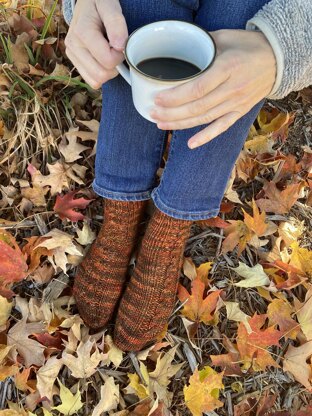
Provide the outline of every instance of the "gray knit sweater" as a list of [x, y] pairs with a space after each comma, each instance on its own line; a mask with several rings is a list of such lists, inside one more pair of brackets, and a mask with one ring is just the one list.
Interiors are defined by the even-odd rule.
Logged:
[[[258, 11], [254, 17], [247, 22], [246, 27], [247, 30], [261, 30], [270, 43], [275, 54], [277, 65], [277, 74], [274, 86], [268, 98], [275, 99], [279, 99], [284, 97], [292, 91], [297, 91], [312, 84], [312, 0], [270, 0], [263, 8]], [[63, 12], [65, 20], [69, 25], [72, 18], [75, 0], [63, 0]]]

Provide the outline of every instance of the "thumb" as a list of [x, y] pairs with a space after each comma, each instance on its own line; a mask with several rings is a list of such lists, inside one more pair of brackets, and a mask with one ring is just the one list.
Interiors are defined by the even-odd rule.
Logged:
[[128, 31], [127, 26], [120, 4], [118, 0], [102, 0], [97, 3], [97, 8], [100, 16], [105, 28], [110, 45], [116, 50], [121, 51], [124, 49], [128, 35]]

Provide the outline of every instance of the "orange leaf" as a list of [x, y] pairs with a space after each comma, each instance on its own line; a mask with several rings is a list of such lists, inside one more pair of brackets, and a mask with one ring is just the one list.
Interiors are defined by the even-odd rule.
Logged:
[[279, 346], [279, 340], [282, 335], [280, 331], [278, 331], [272, 326], [266, 329], [261, 329], [265, 322], [267, 315], [265, 314], [260, 315], [254, 314], [248, 321], [251, 327], [252, 331], [249, 335], [243, 323], [240, 323], [237, 333], [237, 346], [244, 364], [242, 369], [247, 370], [251, 367], [256, 371], [265, 370], [267, 366], [280, 367], [272, 358], [270, 354], [266, 349], [266, 347], [274, 345]]
[[266, 222], [266, 215], [264, 211], [260, 214], [260, 212], [253, 198], [252, 202], [253, 212], [253, 216], [251, 216], [243, 209], [242, 208], [244, 215], [244, 222], [248, 227], [251, 231], [252, 231], [259, 237], [263, 235], [267, 229], [268, 228], [268, 224]]
[[178, 292], [178, 298], [182, 303], [186, 302], [181, 312], [184, 316], [191, 320], [199, 322], [203, 322], [208, 325], [214, 318], [213, 312], [216, 307], [218, 299], [222, 290], [218, 290], [211, 293], [204, 299], [203, 298], [205, 289], [205, 285], [198, 276], [192, 282], [192, 287], [191, 294], [186, 290], [184, 286], [179, 285]]
[[[25, 259], [14, 238], [8, 233], [1, 231], [0, 234], [0, 287], [1, 285], [5, 292], [6, 290], [5, 286], [18, 281], [22, 280], [26, 275], [27, 269], [27, 265]], [[9, 290], [7, 293], [8, 297], [11, 292]]]
[[295, 340], [297, 335], [300, 330], [300, 326], [295, 320], [291, 318], [291, 316], [293, 309], [289, 303], [281, 299], [274, 299], [269, 305], [267, 310], [267, 314], [271, 324], [276, 324], [278, 325], [283, 337], [286, 339], [290, 338]]
[[230, 220], [231, 225], [225, 229], [225, 235], [227, 236], [223, 242], [222, 247], [222, 253], [227, 253], [228, 251], [232, 251], [238, 244], [238, 257], [246, 247], [248, 241], [252, 238], [252, 234], [247, 226], [243, 221], [239, 220]]

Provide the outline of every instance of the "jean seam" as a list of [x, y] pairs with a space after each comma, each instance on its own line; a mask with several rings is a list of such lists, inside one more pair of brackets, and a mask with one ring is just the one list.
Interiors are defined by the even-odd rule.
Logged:
[[169, 147], [169, 151], [168, 158], [165, 165], [161, 178], [160, 183], [157, 188], [154, 189], [155, 193], [158, 189], [159, 191], [162, 187], [163, 181], [165, 177], [166, 170], [169, 162], [172, 158], [172, 157], [174, 150], [175, 141], [174, 139], [176, 134], [175, 130], [172, 135], [171, 142]]
[[178, 210], [175, 209], [170, 207], [165, 203], [161, 199], [155, 192], [154, 195], [152, 195], [156, 200], [160, 202], [160, 204], [164, 206], [168, 212], [174, 212], [172, 213], [191, 215], [195, 216], [208, 215], [216, 212], [218, 213], [220, 209], [220, 207], [219, 207], [204, 211], [201, 212], [191, 213], [189, 211], [185, 212]]

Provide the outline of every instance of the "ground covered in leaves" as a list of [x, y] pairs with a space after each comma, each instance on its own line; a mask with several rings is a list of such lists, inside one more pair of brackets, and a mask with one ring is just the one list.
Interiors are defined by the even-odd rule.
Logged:
[[[64, 39], [67, 30], [58, 2], [49, 0], [1, 1], [0, 38], [0, 124], [0, 406], [2, 415], [98, 415], [139, 416], [156, 415], [307, 416], [312, 414], [312, 172], [312, 89], [292, 94], [284, 100], [267, 103], [255, 122], [230, 179], [219, 216], [211, 220], [195, 222], [185, 250], [185, 258], [175, 309], [156, 344], [136, 354], [122, 352], [113, 345], [110, 329], [92, 335], [78, 315], [71, 289], [76, 267], [94, 240], [102, 221], [102, 200], [92, 191], [93, 167], [102, 101], [101, 94], [84, 83], [65, 57]], [[166, 151], [158, 176], [166, 162]]]

